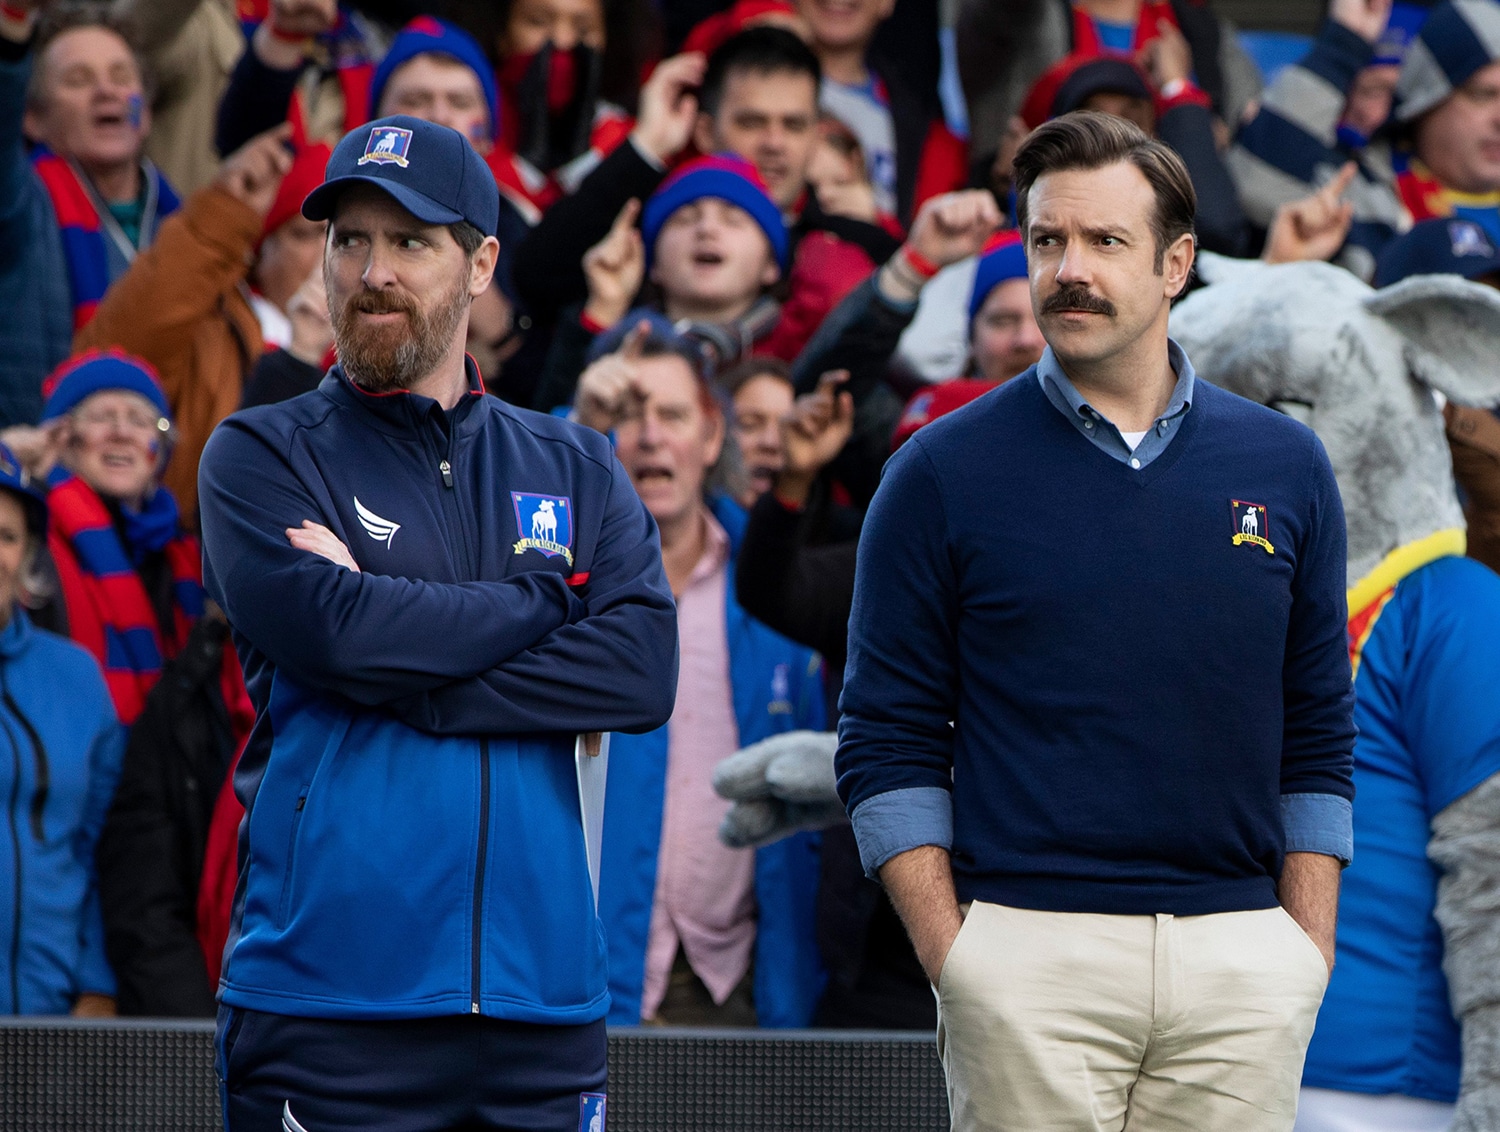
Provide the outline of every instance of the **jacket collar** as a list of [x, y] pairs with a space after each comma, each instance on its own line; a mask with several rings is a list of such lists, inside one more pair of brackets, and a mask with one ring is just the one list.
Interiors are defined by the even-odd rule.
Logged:
[[0, 633], [0, 656], [9, 659], [18, 655], [28, 647], [34, 633], [28, 615], [18, 602], [13, 605], [9, 622]]
[[436, 400], [404, 390], [374, 394], [352, 381], [338, 364], [329, 369], [319, 387], [322, 392], [337, 402], [367, 412], [390, 431], [404, 433], [430, 423], [446, 433], [451, 425], [463, 436], [479, 428], [485, 414], [479, 410], [487, 395], [474, 360], [466, 354], [464, 364], [469, 393], [450, 412], [445, 412]]

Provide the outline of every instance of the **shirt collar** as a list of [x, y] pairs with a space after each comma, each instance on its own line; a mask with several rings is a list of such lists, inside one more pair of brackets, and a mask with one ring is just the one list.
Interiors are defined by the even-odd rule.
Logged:
[[690, 589], [713, 576], [725, 567], [730, 556], [730, 540], [728, 534], [706, 505], [701, 511], [705, 525], [705, 540], [703, 553], [690, 575], [684, 590]]
[[[1102, 415], [1091, 406], [1066, 375], [1050, 346], [1047, 346], [1036, 368], [1037, 377], [1045, 393], [1049, 385], [1061, 396], [1076, 417], [1101, 419]], [[1193, 368], [1185, 353], [1177, 343], [1168, 338], [1168, 360], [1177, 378], [1168, 405], [1156, 421], [1172, 419], [1186, 413], [1191, 406], [1196, 378]]]

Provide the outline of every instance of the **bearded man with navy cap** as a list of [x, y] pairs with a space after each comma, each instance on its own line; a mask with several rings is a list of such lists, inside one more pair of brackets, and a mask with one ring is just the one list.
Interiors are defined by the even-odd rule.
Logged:
[[365, 124], [342, 139], [302, 213], [329, 224], [323, 267], [339, 362], [311, 394], [229, 417], [210, 439], [199, 471], [207, 590], [227, 613], [258, 717], [234, 778], [247, 814], [240, 831], [240, 874], [220, 991], [217, 1064], [229, 1130], [480, 1128], [603, 1132], [606, 1114], [606, 958], [595, 902], [586, 750], [591, 733], [651, 731], [671, 715], [676, 687], [676, 625], [655, 526], [602, 435], [486, 397], [464, 346], [470, 301], [487, 287], [496, 262], [498, 192], [490, 172], [458, 132], [400, 115]]

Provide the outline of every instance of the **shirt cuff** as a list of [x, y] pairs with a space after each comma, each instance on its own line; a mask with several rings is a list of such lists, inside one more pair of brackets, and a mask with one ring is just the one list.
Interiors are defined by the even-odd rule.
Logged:
[[1352, 802], [1337, 795], [1314, 793], [1298, 793], [1281, 795], [1281, 811], [1286, 852], [1310, 852], [1336, 857], [1345, 867], [1353, 861]]
[[934, 845], [951, 850], [953, 824], [951, 792], [939, 787], [916, 787], [895, 790], [873, 796], [858, 805], [850, 816], [866, 875], [878, 881], [878, 871], [883, 864], [899, 854], [924, 845]]

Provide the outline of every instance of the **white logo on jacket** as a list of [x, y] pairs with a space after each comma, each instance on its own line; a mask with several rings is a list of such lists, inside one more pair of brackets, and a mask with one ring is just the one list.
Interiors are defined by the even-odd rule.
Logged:
[[390, 549], [395, 533], [401, 528], [400, 524], [379, 516], [364, 506], [355, 496], [354, 503], [359, 521], [371, 538], [378, 542], [384, 542]]

